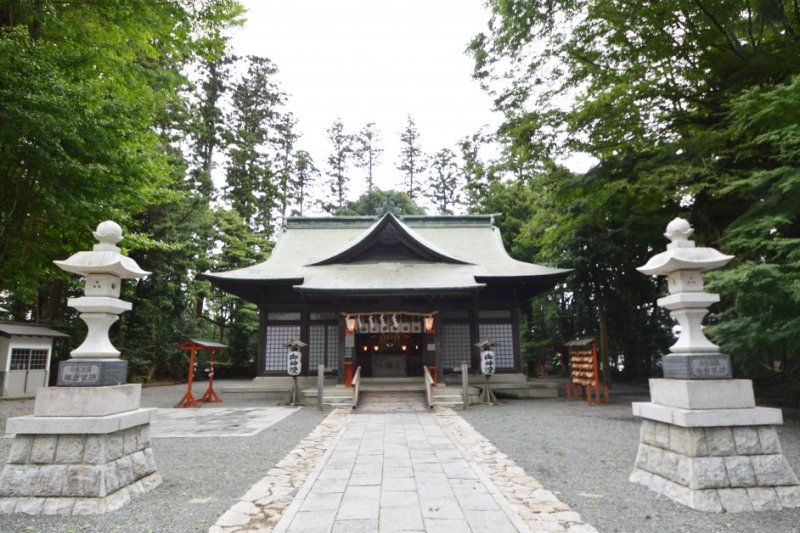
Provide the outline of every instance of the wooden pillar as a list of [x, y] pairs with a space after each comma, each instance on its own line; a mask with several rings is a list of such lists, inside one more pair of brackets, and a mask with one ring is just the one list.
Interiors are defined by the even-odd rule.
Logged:
[[262, 376], [266, 375], [266, 332], [267, 312], [266, 307], [263, 302], [259, 304], [259, 318], [257, 358], [257, 369], [256, 376]]
[[519, 307], [515, 307], [511, 310], [512, 322], [513, 352], [514, 356], [514, 366], [513, 371], [517, 373], [522, 372], [521, 359], [521, 344], [520, 311]]
[[474, 297], [469, 312], [470, 334], [470, 349], [471, 347], [470, 368], [471, 372], [478, 368], [480, 364], [480, 349], [475, 345], [481, 341], [479, 337], [479, 321], [477, 303], [476, 299]]
[[345, 341], [344, 337], [345, 327], [345, 316], [340, 316], [337, 324], [337, 334], [338, 346], [337, 353], [338, 361], [337, 380], [337, 384], [345, 384], [344, 370], [345, 350]]
[[303, 374], [308, 375], [312, 375], [313, 369], [309, 369], [310, 363], [310, 350], [311, 346], [310, 337], [310, 327], [309, 322], [310, 318], [310, 314], [307, 309], [303, 309], [301, 312], [300, 339], [308, 345], [301, 351]]

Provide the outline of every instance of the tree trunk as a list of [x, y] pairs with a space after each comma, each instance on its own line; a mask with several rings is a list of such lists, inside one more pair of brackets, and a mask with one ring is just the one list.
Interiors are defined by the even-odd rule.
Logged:
[[607, 320], [605, 305], [605, 298], [599, 295], [598, 299], [599, 303], [597, 312], [598, 318], [599, 340], [603, 372], [603, 383], [607, 386], [611, 386], [611, 374], [609, 352], [609, 346]]

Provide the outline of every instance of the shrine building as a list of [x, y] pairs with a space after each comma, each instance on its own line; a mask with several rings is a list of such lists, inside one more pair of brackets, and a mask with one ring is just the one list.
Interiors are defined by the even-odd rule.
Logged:
[[563, 280], [570, 271], [513, 260], [505, 249], [492, 215], [448, 216], [398, 216], [388, 212], [377, 220], [373, 217], [290, 217], [269, 258], [262, 263], [232, 271], [202, 274], [217, 287], [258, 305], [260, 317], [257, 369], [258, 376], [285, 376], [287, 372], [287, 341], [304, 341], [302, 374], [314, 375], [320, 363], [343, 384], [345, 359], [352, 359], [354, 369], [360, 365], [363, 377], [386, 378], [423, 376], [423, 365], [436, 368], [439, 380], [465, 362], [477, 373], [480, 353], [475, 344], [487, 337], [495, 343], [497, 373], [520, 373], [520, 309], [527, 301]]

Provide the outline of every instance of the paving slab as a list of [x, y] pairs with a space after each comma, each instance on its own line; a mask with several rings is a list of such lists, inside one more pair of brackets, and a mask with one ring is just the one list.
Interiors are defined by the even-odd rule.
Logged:
[[284, 461], [257, 485], [269, 494], [287, 484], [287, 474], [294, 475], [291, 494], [277, 507], [267, 498], [261, 506], [256, 494], [249, 493], [254, 509], [248, 517], [238, 517], [239, 523], [233, 525], [227, 512], [209, 531], [221, 533], [257, 530], [293, 533], [312, 531], [442, 531], [447, 532], [594, 531], [592, 527], [582, 522], [579, 516], [501, 453], [452, 410], [402, 410], [400, 400], [392, 398], [391, 409], [382, 409], [376, 401], [371, 409], [354, 413], [343, 410], [334, 411], [323, 423], [324, 429], [306, 439], [286, 457], [307, 456], [306, 447], [316, 450], [316, 459], [294, 466], [292, 461]]
[[283, 407], [277, 406], [262, 408], [163, 408], [156, 410], [151, 419], [150, 431], [152, 437], [249, 437], [257, 434], [297, 411], [301, 407]]

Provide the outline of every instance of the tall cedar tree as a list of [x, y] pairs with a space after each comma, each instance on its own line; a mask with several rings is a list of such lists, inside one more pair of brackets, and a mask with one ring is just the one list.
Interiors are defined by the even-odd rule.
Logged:
[[355, 149], [354, 154], [355, 164], [357, 168], [366, 169], [367, 173], [367, 191], [373, 190], [374, 184], [374, 167], [380, 162], [380, 157], [384, 150], [380, 146], [380, 133], [374, 122], [369, 122], [362, 129], [355, 137]]
[[456, 155], [452, 150], [445, 148], [435, 153], [431, 160], [430, 179], [425, 194], [432, 202], [439, 214], [452, 214], [452, 210], [460, 200], [460, 182], [459, 177], [460, 171], [456, 163]]
[[292, 196], [296, 206], [295, 213], [301, 216], [303, 215], [308, 200], [307, 196], [308, 192], [315, 182], [320, 173], [316, 166], [310, 153], [304, 150], [297, 150], [294, 155], [293, 172], [294, 172]]
[[228, 133], [228, 162], [226, 168], [226, 186], [224, 190], [224, 197], [246, 222], [252, 231], [269, 236], [273, 233], [274, 210], [280, 206], [279, 172], [273, 142], [278, 136], [278, 129], [283, 120], [280, 110], [285, 101], [285, 95], [280, 91], [275, 79], [277, 68], [269, 59], [250, 55], [246, 60], [248, 68], [241, 80], [235, 84], [232, 93], [232, 110], [229, 117], [230, 129]]
[[323, 209], [331, 214], [345, 205], [348, 189], [349, 175], [348, 177], [349, 164], [354, 152], [353, 137], [345, 132], [342, 120], [337, 118], [333, 125], [326, 131], [332, 146], [332, 150], [327, 159], [330, 197], [323, 205]]
[[407, 123], [400, 135], [401, 144], [400, 157], [397, 168], [403, 173], [404, 189], [409, 196], [413, 201], [422, 191], [418, 182], [426, 168], [426, 158], [419, 141], [420, 135], [413, 120], [410, 115], [407, 118]]

